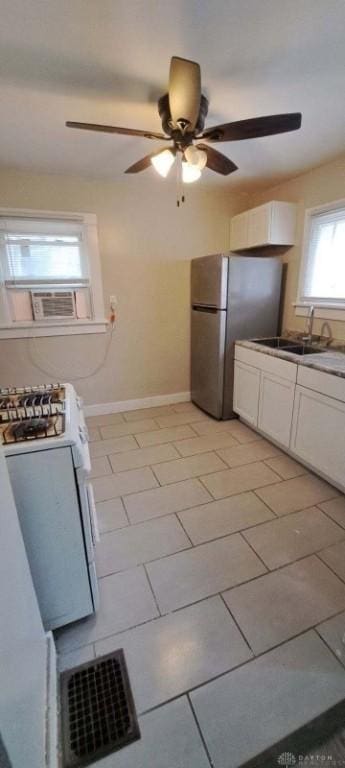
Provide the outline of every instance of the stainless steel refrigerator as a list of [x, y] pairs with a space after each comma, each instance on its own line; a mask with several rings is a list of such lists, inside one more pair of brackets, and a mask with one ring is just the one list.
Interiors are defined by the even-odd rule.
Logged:
[[268, 257], [240, 256], [231, 253], [206, 256], [192, 260], [191, 273], [191, 393], [192, 401], [206, 412], [218, 419], [228, 419], [234, 416], [232, 408], [233, 393], [234, 344], [236, 340], [277, 335], [279, 319], [282, 272], [282, 264], [278, 258]]

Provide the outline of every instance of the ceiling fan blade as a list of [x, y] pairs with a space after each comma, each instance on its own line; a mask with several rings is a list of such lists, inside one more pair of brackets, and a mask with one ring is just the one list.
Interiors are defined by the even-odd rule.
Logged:
[[173, 147], [165, 148], [167, 147], [161, 147], [158, 151], [151, 153], [135, 163], [133, 165], [126, 169], [125, 173], [137, 173], [143, 171], [151, 166], [151, 159], [167, 149], [173, 154], [176, 155], [176, 149]]
[[197, 148], [207, 153], [207, 159], [206, 166], [211, 170], [223, 175], [228, 175], [239, 168], [228, 158], [226, 156], [205, 144], [196, 144]]
[[201, 76], [200, 67], [198, 63], [178, 57], [172, 57], [170, 65], [169, 84], [169, 104], [171, 117], [175, 127], [184, 127], [187, 132], [193, 131], [197, 122], [200, 110], [201, 94]]
[[302, 117], [301, 113], [287, 113], [282, 114], [253, 118], [225, 124], [213, 127], [206, 130], [201, 137], [211, 142], [234, 141], [256, 138], [271, 135], [298, 130], [301, 126], [301, 121]]
[[172, 140], [161, 133], [134, 129], [88, 123], [67, 121], [65, 126], [79, 129], [99, 132], [112, 133], [133, 136], [140, 136], [151, 139]]

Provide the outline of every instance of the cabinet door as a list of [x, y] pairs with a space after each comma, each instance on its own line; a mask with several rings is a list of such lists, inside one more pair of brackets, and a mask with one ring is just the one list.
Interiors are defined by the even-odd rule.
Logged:
[[231, 250], [239, 250], [244, 249], [248, 247], [248, 230], [249, 212], [245, 211], [244, 213], [236, 215], [231, 219], [230, 236], [230, 246]]
[[270, 243], [270, 228], [271, 204], [267, 202], [267, 204], [251, 209], [249, 213], [248, 236], [248, 247], [254, 247], [264, 245]]
[[258, 427], [268, 436], [272, 438], [283, 446], [288, 447], [290, 443], [290, 438], [293, 410], [295, 383], [286, 379], [281, 378], [273, 374], [262, 372], [261, 381], [258, 423]]
[[259, 391], [260, 389], [260, 371], [253, 367], [239, 362], [235, 362], [234, 375], [234, 391], [233, 410], [245, 419], [249, 423], [254, 426], [257, 426], [258, 420]]
[[295, 454], [334, 481], [345, 487], [345, 404], [337, 400], [297, 385], [296, 390], [291, 445], [291, 449]]

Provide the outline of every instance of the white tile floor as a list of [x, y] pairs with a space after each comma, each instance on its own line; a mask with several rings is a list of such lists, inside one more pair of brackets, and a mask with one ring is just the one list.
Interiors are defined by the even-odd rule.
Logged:
[[345, 497], [239, 421], [215, 422], [189, 403], [89, 418], [93, 481], [101, 533], [97, 554], [101, 606], [97, 615], [56, 632], [61, 670], [123, 646], [125, 652], [142, 735], [141, 740], [96, 763], [102, 768], [236, 768], [345, 697]]

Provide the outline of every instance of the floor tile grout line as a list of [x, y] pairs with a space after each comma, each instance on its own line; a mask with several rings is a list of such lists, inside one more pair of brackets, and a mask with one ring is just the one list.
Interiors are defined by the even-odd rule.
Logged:
[[[223, 462], [225, 466], [219, 470], [214, 470], [210, 473], [203, 473], [204, 475], [213, 474], [228, 469], [238, 469], [245, 466], [249, 466], [255, 463], [264, 463], [267, 468], [274, 472], [266, 463], [264, 459], [256, 459], [231, 466], [227, 461], [220, 453], [225, 448], [209, 448], [204, 451], [188, 455], [182, 455], [176, 445], [176, 441], [169, 441], [163, 444], [152, 446], [135, 447], [135, 448], [119, 451], [111, 451], [100, 456], [92, 456], [90, 461], [102, 458], [106, 458], [113, 474], [119, 474], [125, 471], [130, 471], [133, 469], [140, 469], [157, 465], [162, 464], [169, 464], [170, 462], [182, 459], [185, 460], [203, 456], [206, 454], [213, 453]], [[155, 460], [154, 465], [148, 462], [138, 466], [114, 470], [111, 460], [112, 457], [116, 458], [124, 454], [134, 455], [139, 451], [143, 451], [152, 448], [158, 448], [162, 445], [170, 445], [174, 448], [178, 455], [169, 459]], [[285, 480], [281, 478], [282, 483]]]
[[[335, 523], [338, 527], [344, 531], [345, 529], [345, 527], [343, 526], [323, 509], [322, 508], [320, 505], [328, 502], [320, 502], [314, 506], [321, 510], [320, 511], [326, 515], [328, 519]], [[334, 500], [340, 497], [334, 497], [334, 499], [327, 500], [327, 501], [331, 501]], [[345, 519], [344, 517], [344, 521], [345, 523]]]
[[152, 585], [146, 566], [145, 565], [143, 566], [147, 581], [154, 600], [155, 605], [159, 615], [159, 617], [163, 617], [162, 616], [157, 598]]
[[[113, 474], [118, 475], [122, 474], [123, 472], [132, 471], [139, 469], [152, 468], [154, 466], [175, 461], [181, 458], [180, 455], [174, 457], [169, 459], [155, 460], [154, 465], [147, 463], [142, 464], [138, 466], [114, 470], [112, 466], [111, 457], [117, 458], [123, 454], [128, 452], [124, 451], [122, 452], [118, 452], [114, 454], [108, 454], [104, 457], [108, 458]], [[138, 450], [146, 450], [146, 448], [151, 448], [151, 446], [147, 446], [147, 447], [137, 449], [137, 448], [128, 451], [129, 454], [131, 455], [135, 454]], [[166, 443], [165, 446], [170, 445], [170, 443]], [[153, 447], [162, 447], [160, 446], [152, 446]], [[102, 457], [93, 457], [96, 458], [104, 458]]]
[[[188, 689], [182, 691], [166, 700], [159, 703], [140, 712], [139, 716], [152, 712], [164, 705], [170, 703], [183, 696], [189, 696], [198, 690], [226, 676], [254, 662], [290, 642], [308, 633], [313, 632], [322, 640], [329, 653], [331, 650], [327, 644], [319, 634], [316, 628], [320, 623], [318, 625], [314, 625], [289, 638], [254, 656], [234, 666], [229, 668], [218, 674]], [[344, 668], [340, 661], [337, 659], [341, 667]]]
[[[314, 625], [305, 628], [297, 634], [287, 638], [266, 650], [254, 655], [245, 661], [211, 678], [206, 681], [186, 690], [155, 706], [142, 711], [141, 714], [151, 711], [167, 703], [195, 690], [227, 674], [232, 671], [266, 655], [271, 651], [282, 646], [286, 643], [311, 631], [316, 631], [318, 635], [317, 627], [326, 622], [335, 618], [344, 612], [344, 608]], [[96, 657], [98, 659], [96, 647], [98, 643], [118, 638], [122, 635], [165, 618], [165, 617], [191, 606], [184, 606], [166, 614], [160, 614], [145, 621], [114, 633], [94, 640], [90, 643], [88, 643], [61, 651], [57, 647], [57, 652], [59, 656], [65, 655], [72, 652], [78, 651], [90, 645], [94, 645]], [[221, 593], [217, 593], [211, 597], [221, 597]], [[202, 599], [198, 603], [211, 598], [207, 597]], [[190, 605], [198, 604], [194, 603]]]
[[233, 614], [222, 593], [219, 593], [219, 597], [220, 597], [231, 618], [236, 626], [241, 635], [249, 650], [252, 654], [255, 658], [255, 654], [245, 634], [237, 620]]
[[[131, 526], [131, 524], [127, 510], [125, 505], [123, 496], [121, 496], [119, 497], [124, 511], [126, 518], [128, 522], [128, 526]], [[116, 530], [121, 530], [121, 528], [119, 529], [113, 529]]]
[[179, 516], [177, 512], [176, 513], [172, 513], [178, 522], [181, 526], [183, 530], [191, 545], [191, 548], [195, 548], [195, 546], [185, 527]]
[[[312, 504], [310, 504], [306, 507], [299, 508], [288, 511], [281, 514], [277, 513], [272, 507], [266, 500], [262, 499], [257, 491], [265, 490], [270, 488], [273, 486], [259, 486], [254, 489], [251, 489], [253, 493], [257, 496], [262, 503], [264, 503], [275, 516], [276, 519], [282, 519], [288, 517], [289, 515], [296, 514], [299, 512], [305, 511], [314, 507], [318, 507], [322, 513], [323, 511], [319, 505], [326, 502], [334, 500], [340, 496], [328, 498], [320, 502], [315, 502]], [[324, 513], [328, 518], [332, 520], [328, 514]], [[278, 483], [274, 484], [278, 486]], [[293, 479], [298, 479], [296, 478], [290, 478]], [[227, 497], [221, 497], [224, 498], [229, 498]], [[338, 526], [341, 528], [343, 526]]]
[[[138, 567], [150, 565], [156, 562], [159, 562], [171, 556], [172, 557], [179, 554], [181, 552], [187, 552], [196, 548], [193, 545], [188, 543], [187, 545], [177, 550], [155, 558], [134, 564], [130, 565], [127, 567], [116, 571], [112, 571], [108, 573], [98, 577], [99, 581], [111, 576], [118, 574], [123, 574], [133, 569]], [[126, 530], [130, 527], [126, 526], [123, 528], [117, 530], [122, 531]]]
[[[246, 530], [241, 531], [237, 531], [227, 536], [220, 537], [214, 540], [201, 543], [196, 545], [186, 546], [176, 551], [152, 559], [148, 561], [140, 562], [135, 565], [131, 565], [118, 571], [113, 571], [97, 578], [101, 580], [114, 575], [126, 572], [139, 567], [150, 565], [157, 562], [163, 561], [170, 557], [174, 557], [179, 554], [184, 552], [195, 551], [200, 547], [210, 543], [234, 536], [241, 536], [252, 551], [265, 568], [265, 572], [245, 580], [233, 586], [224, 588], [221, 592], [229, 591], [238, 587], [243, 584], [247, 584], [265, 575], [273, 573], [309, 557], [316, 556], [329, 547], [322, 547], [322, 548], [300, 556], [293, 560], [289, 560], [281, 565], [272, 568], [264, 562], [253, 546], [249, 543], [245, 537]], [[167, 613], [174, 612], [183, 608], [195, 604], [211, 597], [217, 596], [220, 591], [207, 595], [193, 602], [167, 612]], [[114, 529], [119, 531], [129, 529], [128, 525], [121, 529]], [[340, 540], [328, 546], [333, 546], [338, 543], [342, 543], [342, 540]], [[254, 527], [265, 524], [261, 523]], [[344, 540], [345, 538], [345, 530], [344, 532]], [[322, 562], [326, 565], [328, 563]], [[106, 533], [101, 535], [107, 535]]]
[[[318, 625], [313, 628], [314, 630], [317, 634], [319, 638], [325, 646], [328, 651], [331, 652], [334, 657], [338, 662], [341, 668], [344, 669], [344, 665], [340, 660], [335, 651], [327, 642], [321, 634], [318, 628], [316, 628], [320, 626], [320, 622]], [[336, 618], [339, 615], [343, 612], [339, 612], [339, 613], [325, 620], [326, 621]]]
[[[334, 568], [327, 563], [321, 556], [322, 552], [329, 548], [330, 547], [326, 547], [321, 550], [318, 550], [315, 554], [315, 555], [322, 564], [328, 568], [333, 574], [335, 576], [341, 581], [341, 583], [345, 584], [345, 576], [344, 578], [339, 575], [334, 569]], [[335, 542], [335, 544], [329, 546], [334, 546], [338, 543], [345, 543], [342, 541], [338, 541], [340, 542]]]
[[158, 483], [158, 487], [163, 487], [155, 471], [154, 470], [152, 465], [148, 465], [150, 466], [148, 467], [151, 471], [154, 477]]
[[261, 502], [265, 504], [265, 505], [268, 509], [270, 511], [274, 514], [274, 519], [279, 519], [279, 517], [278, 515], [267, 502], [262, 500], [258, 493], [255, 492], [258, 490], [260, 490], [260, 488], [257, 489], [253, 489], [253, 491], [252, 491], [259, 500]]
[[[173, 557], [181, 552], [186, 552], [190, 550], [196, 550], [200, 547], [237, 535], [241, 535], [245, 542], [264, 566], [268, 574], [313, 555], [317, 555], [326, 549], [338, 543], [342, 543], [342, 538], [329, 545], [302, 555], [293, 560], [289, 560], [281, 565], [272, 568], [264, 561], [251, 543], [246, 537], [246, 533], [258, 528], [266, 524], [274, 522], [282, 518], [274, 518], [270, 520], [266, 520], [249, 526], [245, 528], [236, 530], [217, 537], [200, 542], [194, 544], [186, 530], [180, 519], [179, 514], [192, 510], [196, 507], [192, 507], [176, 512], [172, 512], [134, 523], [118, 528], [102, 533], [101, 536], [106, 536], [110, 533], [119, 532], [144, 524], [148, 522], [174, 516], [181, 525], [191, 545], [170, 553], [165, 554], [148, 561], [140, 562], [135, 565], [131, 565], [118, 571], [113, 571], [98, 578], [102, 579], [117, 573], [123, 573], [135, 567], [146, 565], [163, 560], [169, 557]], [[343, 535], [345, 540], [345, 530], [340, 526], [338, 526]], [[211, 502], [206, 502], [203, 506], [208, 506]], [[308, 511], [309, 507], [304, 510], [299, 510], [299, 512]], [[254, 580], [259, 577], [254, 577], [248, 581]], [[299, 514], [298, 513], [288, 513], [290, 514]], [[249, 583], [247, 581], [240, 583]]]
[[211, 757], [205, 738], [198, 720], [188, 692], [185, 695], [187, 700], [197, 729], [207, 757], [209, 763], [211, 768], [215, 767]]
[[[285, 567], [294, 563], [299, 562], [305, 558], [313, 556], [317, 556], [321, 553], [326, 549], [337, 544], [338, 543], [342, 543], [343, 539], [341, 539], [325, 547], [324, 546], [320, 549], [311, 551], [309, 554], [304, 554], [293, 560], [282, 564], [273, 568], [267, 565], [268, 573], [273, 573]], [[246, 531], [242, 532], [244, 539]], [[323, 560], [322, 562], [327, 565]], [[318, 558], [321, 560], [323, 558]], [[246, 541], [248, 544], [247, 538]]]
[[266, 573], [270, 570], [262, 558], [251, 544], [245, 537], [242, 533], [241, 531], [239, 534], [244, 542], [248, 545], [253, 553], [259, 560], [265, 569]]

